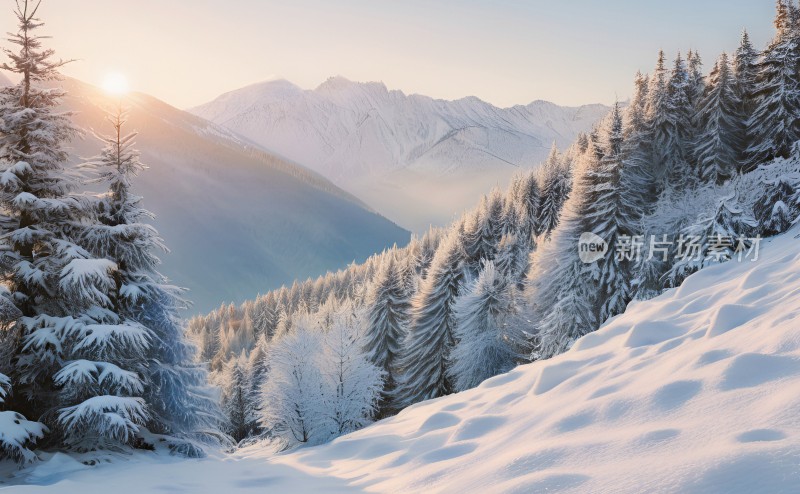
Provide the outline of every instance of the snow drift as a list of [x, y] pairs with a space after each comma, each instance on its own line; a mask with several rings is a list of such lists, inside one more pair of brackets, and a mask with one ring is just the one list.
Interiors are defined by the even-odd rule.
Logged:
[[140, 454], [135, 461], [90, 468], [58, 455], [15, 479], [40, 485], [14, 486], [21, 492], [105, 492], [109, 482], [143, 491], [180, 487], [195, 492], [281, 492], [289, 488], [301, 491], [436, 492], [797, 492], [800, 487], [800, 334], [800, 261], [795, 230], [761, 244], [759, 259], [717, 265], [690, 276], [681, 287], [650, 301], [632, 303], [624, 314], [607, 322], [601, 329], [578, 340], [568, 352], [552, 359], [529, 364], [488, 380], [476, 389], [412, 406], [394, 417], [324, 445], [275, 456], [265, 446], [252, 446], [231, 457], [179, 462], [154, 454]]

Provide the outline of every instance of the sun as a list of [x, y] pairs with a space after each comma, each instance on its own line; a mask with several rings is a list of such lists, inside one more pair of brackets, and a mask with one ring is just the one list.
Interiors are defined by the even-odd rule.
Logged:
[[129, 92], [129, 86], [127, 78], [121, 72], [109, 72], [104, 78], [102, 86], [107, 93], [117, 96], [123, 96]]

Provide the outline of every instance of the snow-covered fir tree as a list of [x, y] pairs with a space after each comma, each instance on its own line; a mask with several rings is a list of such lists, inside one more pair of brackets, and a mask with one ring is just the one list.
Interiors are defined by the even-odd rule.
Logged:
[[570, 192], [570, 182], [569, 171], [562, 161], [557, 148], [554, 143], [547, 159], [542, 167], [541, 190], [541, 197], [538, 212], [538, 233], [548, 237], [558, 224], [562, 208]]
[[449, 371], [454, 387], [454, 391], [461, 391], [473, 388], [488, 378], [510, 370], [516, 364], [522, 344], [522, 336], [518, 333], [519, 328], [509, 323], [516, 311], [516, 288], [514, 283], [502, 273], [496, 269], [492, 261], [485, 261], [478, 277], [464, 292], [459, 298], [455, 306], [456, 325], [455, 336], [457, 343], [452, 351]]
[[9, 39], [20, 51], [5, 50], [11, 61], [2, 67], [21, 76], [19, 83], [0, 90], [0, 161], [0, 202], [6, 215], [2, 222], [6, 230], [2, 263], [12, 298], [24, 316], [19, 321], [21, 329], [12, 377], [16, 387], [15, 402], [30, 415], [44, 418], [52, 431], [51, 443], [79, 449], [130, 444], [151, 415], [141, 396], [145, 382], [129, 360], [140, 361], [150, 345], [150, 334], [142, 326], [121, 324], [113, 303], [117, 265], [111, 260], [96, 257], [75, 242], [75, 237], [93, 224], [93, 211], [86, 202], [71, 194], [80, 184], [78, 174], [67, 168], [65, 144], [77, 134], [69, 115], [58, 110], [64, 90], [44, 87], [45, 82], [59, 79], [58, 70], [64, 63], [53, 59], [53, 51], [42, 47], [42, 37], [35, 33], [43, 24], [35, 17], [38, 7], [23, 1], [17, 5], [18, 32]]
[[406, 335], [410, 317], [410, 295], [404, 282], [403, 273], [394, 253], [387, 256], [369, 290], [367, 309], [367, 330], [364, 337], [366, 351], [372, 362], [386, 373], [386, 380], [381, 407], [382, 416], [391, 413], [393, 406], [393, 399], [392, 395], [398, 379], [396, 363], [402, 351], [402, 344]]
[[[759, 54], [752, 45], [748, 32], [744, 29], [740, 39], [740, 43], [736, 50], [733, 60], [733, 75], [735, 82], [737, 95], [741, 103], [741, 114], [743, 118], [742, 124], [746, 126], [753, 113], [754, 107], [754, 99], [756, 88], [756, 81], [758, 70], [758, 62]], [[743, 161], [745, 155], [740, 155], [738, 161]], [[749, 145], [748, 140], [744, 143]]]
[[157, 270], [159, 262], [155, 250], [167, 250], [157, 231], [151, 225], [141, 222], [153, 215], [140, 206], [141, 198], [131, 193], [132, 179], [145, 168], [135, 147], [136, 132], [125, 134], [124, 128], [128, 115], [120, 106], [107, 117], [113, 130], [111, 135], [102, 137], [105, 146], [100, 155], [85, 165], [97, 173], [94, 182], [108, 185], [109, 191], [95, 198], [97, 223], [80, 228], [79, 242], [95, 256], [112, 261], [116, 267], [113, 274], [114, 285], [110, 295], [114, 316], [110, 318], [123, 342], [140, 333], [150, 344], [138, 354], [129, 353], [117, 358], [133, 364], [143, 383], [142, 397], [150, 412], [145, 424], [151, 431], [162, 434], [183, 435], [214, 431], [218, 417], [212, 395], [206, 388], [205, 369], [194, 363], [195, 348], [186, 340], [178, 311], [187, 305], [181, 297], [182, 290], [170, 285]]
[[727, 55], [723, 53], [717, 61], [709, 77], [707, 93], [700, 102], [695, 119], [698, 132], [695, 148], [695, 158], [701, 179], [705, 182], [722, 183], [732, 177], [738, 170], [738, 160], [742, 154], [745, 132], [741, 101], [736, 86], [736, 82], [732, 76]]
[[440, 245], [417, 295], [413, 302], [411, 322], [404, 346], [404, 352], [398, 364], [403, 373], [403, 382], [398, 386], [397, 399], [400, 405], [407, 406], [416, 402], [449, 394], [452, 390], [452, 384], [447, 375], [447, 364], [450, 351], [455, 343], [453, 333], [455, 328], [454, 307], [460, 285], [464, 278], [464, 254], [459, 233], [456, 231], [446, 238]]
[[788, 157], [792, 146], [800, 137], [800, 65], [800, 29], [792, 13], [795, 7], [793, 0], [778, 0], [775, 24], [777, 32], [763, 53], [758, 65], [758, 70], [753, 91], [754, 110], [747, 124], [747, 134], [749, 145], [746, 151], [745, 168], [750, 171], [776, 157]]
[[[637, 234], [635, 220], [629, 204], [623, 176], [626, 171], [624, 167], [624, 138], [622, 113], [619, 104], [615, 104], [612, 112], [603, 123], [598, 138], [599, 142], [593, 145], [602, 146], [602, 155], [597, 163], [593, 161], [586, 171], [585, 207], [583, 213], [583, 231], [593, 233], [604, 239], [611, 248], [631, 239]], [[596, 305], [596, 320], [600, 322], [623, 311], [631, 297], [630, 278], [630, 260], [611, 251], [608, 255], [591, 265], [590, 270], [593, 279], [596, 283], [597, 296]]]

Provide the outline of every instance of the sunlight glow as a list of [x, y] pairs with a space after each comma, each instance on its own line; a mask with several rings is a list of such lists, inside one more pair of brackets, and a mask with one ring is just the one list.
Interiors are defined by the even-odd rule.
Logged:
[[110, 72], [105, 77], [102, 86], [104, 90], [110, 94], [117, 96], [123, 96], [129, 92], [129, 86], [127, 78], [122, 74], [118, 72]]

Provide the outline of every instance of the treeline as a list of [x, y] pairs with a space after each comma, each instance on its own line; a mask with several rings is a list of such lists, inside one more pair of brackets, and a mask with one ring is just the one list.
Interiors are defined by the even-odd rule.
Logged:
[[[760, 237], [784, 232], [798, 219], [800, 175], [800, 10], [794, 1], [778, 1], [775, 36], [761, 53], [754, 49], [745, 31], [733, 56], [720, 55], [706, 76], [699, 53], [678, 54], [670, 64], [662, 51], [651, 75], [636, 74], [634, 95], [624, 109], [619, 105], [588, 135], [582, 135], [563, 154], [554, 149], [539, 169], [516, 177], [506, 192], [494, 191], [449, 228], [432, 231], [403, 248], [395, 248], [370, 258], [366, 263], [269, 293], [239, 307], [226, 306], [189, 324], [222, 391], [229, 432], [239, 440], [249, 437], [271, 437], [286, 446], [324, 441], [417, 402], [469, 388], [516, 365], [562, 353], [577, 338], [597, 329], [605, 320], [624, 311], [631, 299], [650, 299], [707, 265], [755, 255]], [[586, 231], [601, 237], [610, 249], [594, 262], [583, 262], [578, 247]], [[311, 433], [307, 428], [322, 424], [329, 424]]]

